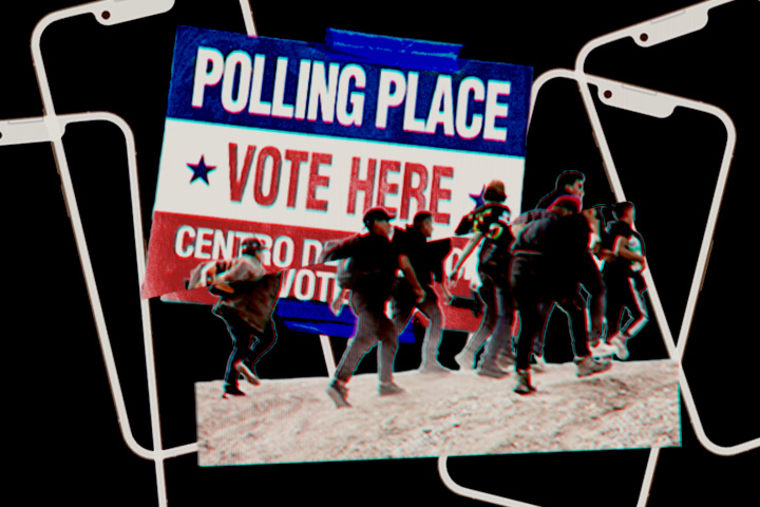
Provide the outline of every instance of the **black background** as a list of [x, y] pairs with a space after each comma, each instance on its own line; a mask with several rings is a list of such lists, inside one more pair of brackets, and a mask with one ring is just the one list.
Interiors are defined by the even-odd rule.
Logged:
[[[79, 260], [50, 143], [0, 147], [4, 193], [6, 293], [5, 365], [7, 458], [16, 479], [8, 486], [28, 504], [63, 501], [80, 504], [155, 505], [156, 495], [154, 464], [134, 455], [122, 440]], [[759, 2], [741, 0], [723, 8], [705, 34], [695, 34], [643, 52], [621, 43], [592, 54], [587, 71], [715, 104], [732, 116], [739, 134], [708, 273], [683, 361], [706, 434], [719, 445], [732, 445], [758, 437], [756, 357], [760, 349], [753, 320], [757, 277], [754, 208], [758, 165], [757, 94], [752, 82], [758, 56]], [[504, 2], [499, 8], [481, 1], [452, 5], [394, 2], [298, 6], [279, 2], [252, 4], [258, 35], [321, 42], [326, 27], [464, 44], [463, 57], [533, 66], [534, 78], [553, 67], [571, 68], [582, 45], [593, 37], [692, 4], [687, 1], [551, 2]], [[85, 16], [55, 24], [45, 31], [42, 47], [57, 113], [106, 110], [124, 117], [136, 137], [143, 219], [148, 239], [176, 24], [245, 32], [237, 1], [195, 2], [178, 0], [171, 13], [108, 28]], [[715, 175], [694, 168], [718, 166], [720, 159], [712, 145], [723, 146], [719, 125], [688, 115], [648, 133], [646, 145], [633, 138], [653, 121], [611, 112], [602, 115], [628, 196], [638, 207], [638, 220], [672, 329], [678, 330], [690, 271]], [[132, 429], [139, 444], [152, 447], [124, 143], [119, 130], [106, 123], [71, 126], [63, 137]], [[167, 495], [171, 505], [202, 505], [235, 502], [292, 505], [321, 502], [472, 505], [481, 503], [452, 493], [439, 479], [436, 458], [378, 461], [199, 468], [194, 453], [165, 462]], [[449, 458], [449, 470], [454, 480], [467, 487], [536, 504], [632, 505], [638, 500], [648, 449]], [[219, 379], [229, 346], [223, 325], [203, 307], [150, 301], [164, 449], [195, 441], [194, 382]], [[648, 504], [757, 505], [758, 450], [727, 458], [708, 453], [698, 441], [682, 404], [682, 447], [661, 450]], [[40, 116], [42, 107], [31, 60], [30, 39], [34, 25], [48, 12], [77, 2], [49, 1], [3, 7], [1, 36], [0, 119]], [[327, 375], [316, 338], [285, 333], [258, 370], [263, 378]], [[531, 131], [523, 204], [527, 206], [548, 191], [572, 144], [562, 149], [530, 143], [544, 131]], [[631, 345], [635, 360], [667, 357], [654, 318]], [[578, 162], [589, 172], [587, 203], [605, 202], [611, 196], [592, 153]], [[441, 350], [442, 361], [450, 365], [465, 336], [448, 333]], [[407, 369], [419, 361], [419, 351], [410, 345], [398, 353], [397, 369]], [[588, 152], [588, 124], [580, 120], [574, 133]], [[563, 154], [538, 170], [540, 153]], [[341, 353], [344, 341], [332, 340], [336, 356]]]

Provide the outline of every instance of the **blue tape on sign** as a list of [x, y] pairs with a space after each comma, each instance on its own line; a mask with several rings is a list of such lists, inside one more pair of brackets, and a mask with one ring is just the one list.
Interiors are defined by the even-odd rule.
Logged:
[[425, 68], [430, 71], [454, 73], [460, 70], [459, 59], [459, 53], [462, 48], [461, 44], [444, 43], [411, 39], [406, 39], [327, 28], [325, 43], [334, 58], [340, 54], [348, 56], [352, 60], [410, 69]]
[[[281, 299], [277, 306], [276, 313], [291, 330], [309, 333], [348, 338], [354, 335], [356, 318], [348, 306], [344, 306], [338, 316], [333, 315], [326, 303], [285, 299]], [[399, 336], [399, 343], [414, 343], [415, 339], [410, 320], [403, 332]]]

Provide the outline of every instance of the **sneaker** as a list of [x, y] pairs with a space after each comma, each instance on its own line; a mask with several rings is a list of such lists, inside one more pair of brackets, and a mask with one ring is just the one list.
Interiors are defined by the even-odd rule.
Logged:
[[477, 369], [477, 375], [485, 376], [498, 379], [506, 377], [508, 375], [508, 371], [503, 370], [494, 363], [486, 363], [488, 364], [480, 365]]
[[604, 340], [600, 340], [595, 346], [589, 348], [592, 356], [597, 357], [601, 357], [610, 356], [618, 350], [616, 347], [603, 341]]
[[498, 366], [505, 369], [508, 369], [514, 365], [516, 361], [516, 358], [512, 352], [505, 349], [503, 349], [499, 354], [497, 361]]
[[535, 372], [545, 372], [547, 368], [547, 363], [543, 359], [543, 357], [539, 355], [533, 354], [532, 357], [532, 364], [531, 366]]
[[381, 382], [378, 387], [378, 392], [381, 396], [397, 394], [404, 392], [404, 389], [399, 386], [392, 381], [386, 382]]
[[243, 361], [238, 361], [234, 366], [236, 371], [244, 376], [249, 383], [253, 385], [259, 385], [260, 381]]
[[590, 355], [575, 360], [575, 364], [577, 368], [576, 375], [579, 377], [583, 377], [603, 372], [611, 368], [612, 362], [608, 359], [596, 359]]
[[345, 385], [345, 382], [336, 379], [328, 385], [326, 391], [328, 396], [332, 399], [336, 406], [336, 408], [348, 407], [352, 406], [347, 402], [347, 396], [348, 390]]
[[615, 347], [615, 353], [620, 360], [626, 360], [629, 356], [629, 352], [626, 345], [625, 341], [625, 337], [617, 334], [610, 340], [610, 344]]
[[531, 393], [536, 391], [536, 389], [531, 383], [530, 374], [530, 370], [517, 370], [516, 374], [517, 378], [517, 383], [513, 389], [514, 392], [522, 395]]
[[225, 384], [223, 391], [222, 398], [226, 398], [227, 395], [238, 396], [245, 396], [245, 392], [240, 390], [237, 385], [229, 384]]
[[464, 350], [454, 357], [454, 359], [459, 366], [461, 370], [471, 370], [475, 369], [474, 364], [475, 355]]
[[436, 361], [433, 361], [428, 363], [421, 365], [418, 370], [421, 373], [436, 373], [447, 374], [453, 371], [445, 367]]

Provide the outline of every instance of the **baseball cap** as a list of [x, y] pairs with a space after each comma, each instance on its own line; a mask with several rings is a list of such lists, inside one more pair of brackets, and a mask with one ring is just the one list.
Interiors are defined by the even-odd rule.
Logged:
[[491, 201], [503, 202], [506, 198], [505, 186], [503, 182], [499, 180], [491, 180], [486, 186], [484, 193], [484, 199]]
[[573, 213], [579, 213], [582, 208], [582, 204], [581, 200], [577, 197], [573, 195], [562, 195], [552, 202], [552, 203], [549, 207], [550, 210], [554, 208], [562, 208], [567, 210]]
[[390, 214], [387, 210], [381, 207], [376, 207], [368, 210], [365, 214], [363, 218], [363, 222], [368, 228], [373, 222], [381, 220], [385, 221], [389, 221], [395, 218], [394, 216]]

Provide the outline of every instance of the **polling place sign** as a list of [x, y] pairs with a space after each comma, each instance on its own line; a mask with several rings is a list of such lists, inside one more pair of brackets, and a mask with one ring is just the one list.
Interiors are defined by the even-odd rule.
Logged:
[[[204, 291], [184, 291], [183, 282], [196, 264], [213, 259], [236, 257], [242, 240], [253, 235], [265, 241], [267, 265], [284, 271], [280, 309], [303, 314], [323, 310], [336, 292], [335, 266], [315, 264], [325, 242], [362, 232], [362, 216], [370, 207], [383, 206], [396, 214], [395, 226], [407, 225], [418, 210], [432, 212], [436, 238], [452, 237], [459, 219], [474, 208], [474, 198], [492, 178], [505, 182], [510, 209], [519, 212], [524, 168], [525, 137], [532, 76], [531, 67], [459, 59], [459, 45], [400, 39], [330, 29], [326, 42], [319, 44], [244, 35], [189, 27], [178, 28], [143, 295], [179, 301], [210, 302], [212, 297]], [[445, 261], [448, 269], [466, 240], [457, 237], [453, 254]], [[457, 328], [455, 316], [446, 327]]]

